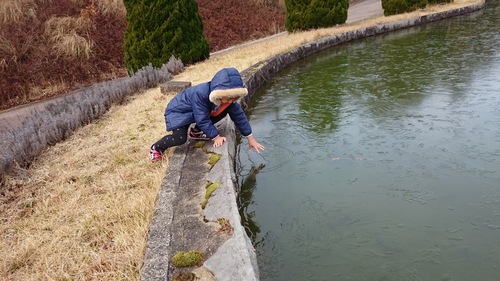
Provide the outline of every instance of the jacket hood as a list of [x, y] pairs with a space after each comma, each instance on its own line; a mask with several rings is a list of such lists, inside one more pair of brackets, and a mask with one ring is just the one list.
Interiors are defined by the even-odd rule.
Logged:
[[244, 86], [241, 76], [237, 69], [233, 68], [223, 68], [215, 74], [213, 78], [210, 83], [210, 89], [209, 100], [218, 106], [221, 104], [221, 98], [225, 97], [234, 98], [238, 98], [248, 95], [248, 90]]

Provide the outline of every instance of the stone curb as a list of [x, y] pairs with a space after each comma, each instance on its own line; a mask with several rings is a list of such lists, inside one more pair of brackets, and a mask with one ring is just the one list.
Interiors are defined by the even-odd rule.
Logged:
[[[204, 179], [213, 182], [220, 182], [221, 186], [213, 193], [206, 208], [202, 211], [202, 215], [206, 221], [214, 221], [222, 217], [229, 220], [233, 228], [232, 236], [224, 241], [203, 264], [214, 276], [200, 280], [219, 280], [223, 281], [246, 280], [259, 280], [259, 271], [255, 251], [242, 225], [236, 202], [236, 196], [237, 184], [234, 169], [236, 134], [234, 124], [225, 119], [220, 126], [220, 130], [225, 132], [228, 144], [216, 149], [206, 143], [204, 150], [223, 155], [219, 161], [209, 170]], [[176, 206], [177, 191], [186, 188], [180, 184], [186, 174], [184, 166], [192, 145], [188, 143], [176, 148], [172, 156], [162, 184], [153, 219], [149, 232], [144, 261], [142, 280], [146, 281], [155, 280], [169, 280], [170, 259], [176, 253], [172, 252], [172, 233], [178, 230], [172, 228], [176, 219], [174, 215]], [[257, 90], [261, 86], [273, 75], [292, 63], [310, 55], [331, 47], [357, 39], [363, 38], [473, 12], [483, 9], [487, 2], [390, 23], [386, 23], [351, 31], [321, 39], [302, 45], [291, 51], [260, 62], [243, 71], [242, 76], [249, 93], [242, 102], [242, 107], [246, 106]]]

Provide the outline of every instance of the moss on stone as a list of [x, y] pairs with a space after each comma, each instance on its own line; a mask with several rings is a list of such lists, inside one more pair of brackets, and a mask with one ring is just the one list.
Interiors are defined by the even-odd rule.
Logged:
[[249, 70], [251, 73], [254, 73], [258, 71], [267, 64], [265, 62], [261, 62], [251, 67]]
[[[209, 165], [213, 166], [221, 159], [222, 155], [208, 150], [207, 149], [203, 149], [203, 152], [210, 155], [208, 162]], [[193, 147], [198, 148], [204, 148], [206, 142], [204, 141], [199, 141], [193, 144]]]
[[222, 155], [223, 154], [214, 153], [212, 152], [208, 152], [211, 154], [209, 159], [208, 162], [209, 165], [213, 166], [221, 159]]
[[218, 222], [220, 227], [218, 231], [218, 232], [228, 234], [226, 235], [231, 235], [233, 232], [233, 228], [228, 219], [224, 218], [221, 218], [217, 219], [217, 223]]
[[172, 259], [172, 264], [176, 267], [188, 267], [197, 266], [197, 265], [201, 264], [204, 258], [204, 252], [194, 251], [183, 252], [181, 251], [176, 254]]
[[193, 146], [193, 147], [198, 148], [203, 148], [206, 142], [204, 141], [198, 141], [194, 143]]
[[206, 188], [206, 192], [204, 201], [203, 201], [201, 206], [203, 210], [205, 208], [211, 195], [221, 184], [220, 182], [218, 183], [216, 183], [208, 182]]

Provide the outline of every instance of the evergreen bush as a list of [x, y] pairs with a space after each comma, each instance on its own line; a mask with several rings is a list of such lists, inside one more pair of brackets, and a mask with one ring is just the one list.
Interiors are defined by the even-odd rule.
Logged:
[[429, 4], [448, 3], [452, 2], [454, 0], [382, 0], [382, 7], [384, 11], [384, 15], [386, 16], [405, 13], [424, 8]]
[[152, 1], [124, 0], [125, 7], [127, 11], [127, 29], [125, 35], [124, 50], [125, 48], [124, 61], [129, 73], [133, 73], [139, 69], [150, 64], [154, 67], [159, 67], [168, 61], [171, 56], [174, 56], [185, 64], [189, 64], [209, 58], [209, 45], [203, 31], [203, 23], [201, 17], [198, 12], [198, 5], [196, 0], [156, 0]]
[[345, 23], [349, 6], [349, 0], [285, 0], [286, 11], [285, 24], [286, 30], [290, 32], [301, 30], [307, 30], [317, 28], [334, 26], [335, 25]]

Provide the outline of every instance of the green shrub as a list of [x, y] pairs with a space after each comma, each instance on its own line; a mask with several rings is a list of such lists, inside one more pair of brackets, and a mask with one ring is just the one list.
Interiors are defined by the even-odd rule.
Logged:
[[307, 30], [316, 28], [327, 27], [345, 23], [347, 19], [347, 15], [349, 4], [348, 0], [285, 0], [286, 10], [285, 27], [287, 31], [291, 32], [301, 30]]
[[429, 5], [431, 5], [443, 3], [450, 3], [454, 1], [452, 0], [428, 0]]
[[125, 35], [124, 50], [125, 48], [124, 60], [129, 73], [133, 73], [139, 69], [149, 64], [155, 67], [159, 67], [168, 61], [172, 55], [180, 60], [185, 64], [189, 64], [209, 58], [209, 45], [207, 40], [204, 35], [202, 19], [198, 12], [198, 5], [196, 0], [159, 0], [149, 1], [125, 0], [124, 2], [127, 12], [127, 29]]
[[413, 11], [418, 9], [425, 8], [428, 4], [449, 3], [454, 0], [382, 0], [382, 7], [384, 11], [384, 15], [387, 16], [391, 15], [400, 14]]

